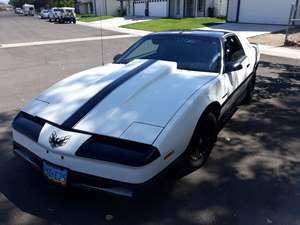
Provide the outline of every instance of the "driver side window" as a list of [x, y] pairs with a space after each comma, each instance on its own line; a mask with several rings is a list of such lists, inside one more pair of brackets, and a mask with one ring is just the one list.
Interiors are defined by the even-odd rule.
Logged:
[[241, 60], [245, 57], [245, 53], [242, 46], [240, 42], [237, 38], [236, 36], [230, 36], [226, 38], [224, 42], [225, 58], [226, 62], [230, 63], [234, 63]]

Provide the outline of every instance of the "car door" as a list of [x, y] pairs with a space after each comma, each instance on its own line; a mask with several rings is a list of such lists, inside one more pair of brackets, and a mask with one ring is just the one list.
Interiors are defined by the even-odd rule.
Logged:
[[[224, 112], [224, 119], [231, 114], [235, 107], [240, 101], [243, 90], [240, 89], [241, 85], [247, 76], [247, 69], [250, 65], [250, 61], [246, 55], [241, 43], [235, 35], [231, 34], [224, 37], [223, 45], [224, 59], [224, 71], [221, 76], [224, 93], [222, 99], [222, 105], [223, 103], [222, 111], [222, 115]], [[236, 64], [241, 64], [243, 68], [233, 71], [226, 71], [227, 65], [233, 65]]]
[[237, 89], [243, 82], [247, 77], [247, 72], [250, 65], [250, 63], [249, 59], [246, 55], [242, 45], [239, 40], [235, 35], [231, 34], [224, 39], [224, 64], [232, 64], [239, 63], [243, 66], [240, 70], [229, 72], [227, 72], [227, 75], [231, 83], [232, 87], [232, 88], [231, 92]]

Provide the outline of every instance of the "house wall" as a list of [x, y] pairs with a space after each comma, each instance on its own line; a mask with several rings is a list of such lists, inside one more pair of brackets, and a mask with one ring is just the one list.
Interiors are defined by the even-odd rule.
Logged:
[[[227, 21], [230, 22], [254, 23], [269, 24], [287, 24], [291, 5], [297, 1], [295, 0], [250, 0], [252, 1], [244, 0], [229, 0], [229, 4], [227, 17]], [[239, 21], [236, 21], [237, 15], [239, 12]]]
[[169, 1], [167, 0], [151, 0], [149, 3], [149, 16], [158, 17], [167, 17], [168, 15], [169, 5]]
[[182, 18], [184, 15], [184, 0], [169, 0], [170, 2], [169, 1], [170, 7], [170, 17], [177, 18]]
[[137, 0], [139, 1], [135, 1], [134, 4], [134, 15], [137, 16], [145, 16], [145, 0]]
[[215, 16], [218, 17], [226, 17], [227, 13], [227, 8], [228, 0], [214, 0]]
[[92, 13], [91, 10], [90, 3], [81, 3], [83, 4], [79, 4], [79, 13], [84, 14]]
[[127, 15], [130, 16], [134, 16], [134, 13], [133, 0], [128, 0], [127, 5], [126, 3]]
[[120, 6], [120, 2], [116, 0], [94, 0], [95, 10], [94, 8], [94, 13], [99, 16], [109, 15], [110, 16], [117, 16], [117, 12]]
[[238, 7], [238, 0], [228, 0], [228, 5], [227, 20], [229, 22], [236, 22]]
[[[107, 15], [113, 16], [117, 16], [118, 15], [118, 11], [120, 8], [120, 2], [116, 0], [106, 0], [107, 2]], [[125, 6], [125, 0], [124, 2], [124, 8]]]
[[[156, 16], [165, 17], [169, 16], [173, 18], [180, 18], [184, 17], [185, 5], [185, 0], [149, 0], [149, 16]], [[212, 7], [216, 8], [215, 9], [214, 15], [218, 17], [225, 17], [227, 12], [227, 4], [228, 0], [205, 0], [205, 16], [208, 16], [208, 8]], [[129, 0], [127, 6], [127, 15], [132, 16], [145, 16], [145, 0], [136, 0], [134, 4], [134, 0]], [[194, 0], [194, 6], [196, 11], [197, 5], [197, 0]], [[198, 16], [204, 16], [203, 15], [196, 15]]]
[[[298, 2], [295, 16], [296, 19], [300, 19], [300, 0], [298, 0]], [[300, 25], [300, 21], [298, 21], [294, 23], [297, 25]]]

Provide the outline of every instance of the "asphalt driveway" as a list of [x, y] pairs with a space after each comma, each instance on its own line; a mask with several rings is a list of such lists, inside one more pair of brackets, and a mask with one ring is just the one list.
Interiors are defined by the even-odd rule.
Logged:
[[257, 36], [259, 35], [271, 33], [277, 31], [286, 29], [286, 26], [280, 25], [274, 25], [256, 24], [236, 23], [226, 23], [222, 24], [216, 25], [209, 27], [209, 29], [217, 29], [230, 30], [235, 32], [246, 38]]
[[[34, 46], [0, 49], [0, 225], [82, 225], [102, 225], [107, 224], [124, 225], [255, 225], [273, 224], [278, 225], [300, 225], [300, 219], [300, 122], [299, 118], [300, 108], [300, 61], [263, 56], [258, 72], [256, 92], [253, 103], [247, 106], [242, 105], [222, 131], [210, 159], [204, 168], [192, 173], [178, 174], [176, 172], [161, 182], [160, 186], [151, 190], [144, 198], [134, 201], [104, 194], [73, 189], [66, 191], [50, 189], [43, 177], [14, 155], [12, 150], [10, 122], [22, 105], [42, 90], [59, 80], [76, 72], [99, 65], [101, 60], [98, 41], [87, 41], [87, 42]], [[115, 54], [121, 52], [134, 42], [136, 38], [104, 40], [104, 60], [109, 63]], [[4, 33], [0, 29], [0, 37]]]

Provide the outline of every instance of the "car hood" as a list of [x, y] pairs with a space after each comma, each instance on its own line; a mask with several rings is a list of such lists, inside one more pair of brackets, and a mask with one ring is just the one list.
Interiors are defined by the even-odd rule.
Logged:
[[[62, 125], [72, 116], [88, 106], [92, 99], [97, 101], [86, 113], [82, 114], [76, 123], [72, 125], [74, 129], [96, 134], [116, 137], [120, 137], [126, 133], [128, 128], [132, 127], [127, 136], [134, 136], [132, 133], [145, 129], [151, 130], [155, 133], [159, 133], [185, 102], [193, 93], [205, 84], [216, 77], [217, 74], [213, 73], [190, 71], [177, 69], [177, 64], [173, 62], [163, 61], [156, 61], [152, 63], [148, 63], [147, 67], [137, 70], [150, 60], [135, 60], [127, 64], [110, 64], [81, 72], [57, 83], [39, 95], [23, 108], [24, 111], [32, 115], [37, 116], [58, 125]], [[137, 71], [129, 79], [114, 87], [115, 83], [133, 71]], [[104, 91], [107, 91], [107, 86], [112, 87], [104, 98], [95, 100], [95, 96]]]

